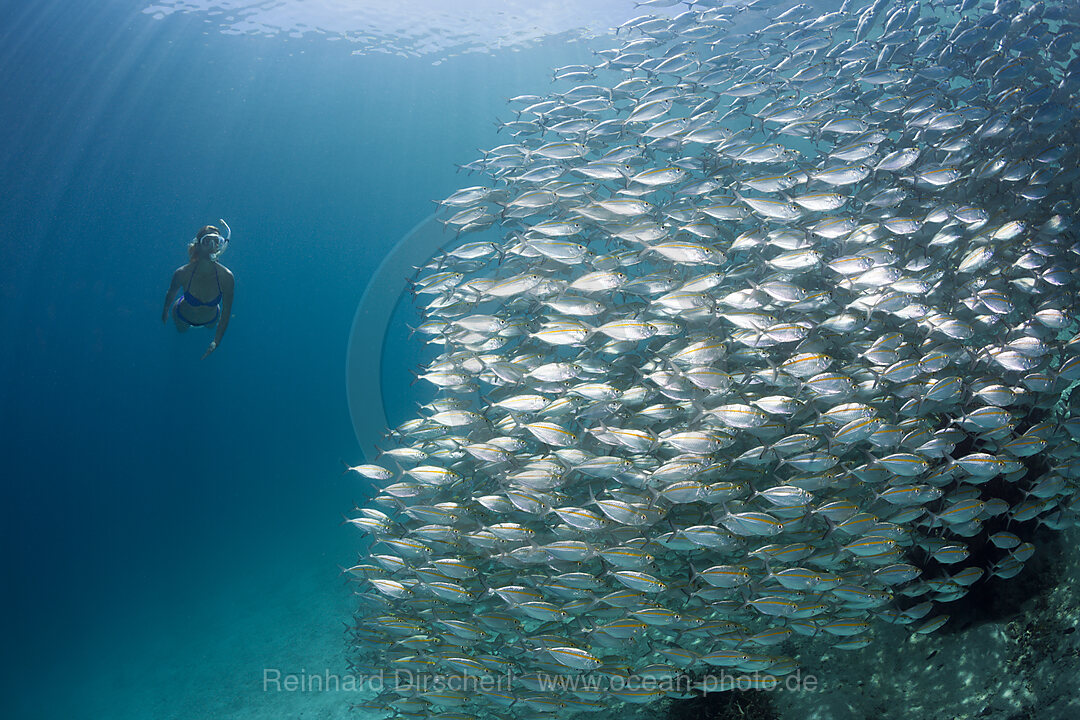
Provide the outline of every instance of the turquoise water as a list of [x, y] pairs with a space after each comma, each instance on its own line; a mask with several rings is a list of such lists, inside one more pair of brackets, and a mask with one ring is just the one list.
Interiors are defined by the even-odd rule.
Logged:
[[[7, 718], [344, 717], [348, 697], [263, 691], [263, 668], [313, 672], [343, 668], [344, 624], [354, 606], [338, 567], [355, 562], [356, 534], [340, 526], [341, 513], [364, 498], [364, 487], [341, 473], [340, 460], [362, 461], [345, 398], [346, 349], [356, 305], [382, 257], [443, 198], [468, 181], [454, 168], [502, 141], [494, 126], [510, 95], [548, 91], [551, 67], [588, 60], [588, 44], [559, 42], [457, 57], [352, 54], [353, 46], [321, 36], [230, 34], [208, 12], [174, 13], [156, 20], [139, 1], [118, 0], [88, 4], [0, 2], [0, 234], [0, 320], [6, 347], [0, 355], [4, 474], [0, 537], [3, 559], [3, 663], [0, 716]], [[231, 224], [234, 239], [222, 260], [237, 276], [233, 318], [219, 351], [200, 362], [210, 336], [197, 329], [182, 336], [158, 322], [168, 282], [196, 228], [220, 218]], [[400, 416], [407, 411], [412, 346], [387, 349], [386, 377]]]
[[[0, 1], [0, 323], [6, 348], [0, 353], [3, 478], [0, 517], [1, 718], [355, 718], [362, 693], [321, 690], [319, 678], [368, 671], [361, 633], [347, 633], [367, 586], [341, 575], [369, 542], [341, 519], [372, 503], [373, 489], [341, 466], [369, 461], [379, 429], [417, 417], [416, 401], [433, 395], [429, 383], [412, 384], [412, 371], [438, 351], [407, 331], [422, 318], [398, 296], [412, 270], [440, 243], [454, 240], [432, 216], [436, 200], [491, 179], [456, 170], [490, 148], [514, 141], [494, 123], [512, 119], [510, 97], [567, 90], [576, 80], [552, 86], [552, 67], [601, 62], [593, 52], [628, 42], [602, 30], [645, 12], [682, 13], [691, 2], [618, 0], [467, 0], [362, 0], [101, 0], [93, 3]], [[841, 650], [823, 636], [799, 658], [821, 692], [717, 693], [685, 703], [634, 706], [607, 699], [599, 717], [722, 716], [815, 718], [1078, 717], [1080, 559], [1075, 529], [1032, 532], [1036, 562], [1004, 590], [987, 583], [945, 609], [953, 616], [942, 632], [919, 636], [888, 626], [863, 650]], [[200, 361], [211, 336], [203, 329], [181, 335], [158, 322], [168, 281], [197, 228], [220, 217], [234, 229], [230, 249], [222, 259], [238, 280], [232, 321], [219, 351]], [[1018, 13], [1016, 0], [963, 2], [966, 11]], [[756, 0], [739, 23], [795, 0]], [[1056, 136], [1074, 169], [1074, 125]], [[1075, 66], [1060, 91], [1075, 96]], [[581, 82], [613, 83], [614, 70]], [[996, 212], [998, 196], [972, 198]], [[924, 17], [945, 10], [923, 2]], [[510, 713], [528, 718], [528, 701]]]

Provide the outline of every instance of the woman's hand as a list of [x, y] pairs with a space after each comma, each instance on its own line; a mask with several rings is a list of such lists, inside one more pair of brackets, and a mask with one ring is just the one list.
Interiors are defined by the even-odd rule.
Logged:
[[205, 359], [216, 349], [217, 345], [217, 341], [212, 341], [207, 349], [203, 355], [201, 359]]

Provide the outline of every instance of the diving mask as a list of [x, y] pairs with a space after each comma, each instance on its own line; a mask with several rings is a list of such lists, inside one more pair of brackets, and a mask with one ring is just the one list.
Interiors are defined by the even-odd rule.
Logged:
[[231, 230], [228, 225], [223, 219], [219, 219], [220, 224], [225, 228], [225, 235], [223, 236], [217, 232], [210, 232], [203, 235], [196, 241], [201, 244], [206, 243], [209, 249], [209, 255], [211, 259], [216, 260], [227, 248], [231, 234]]

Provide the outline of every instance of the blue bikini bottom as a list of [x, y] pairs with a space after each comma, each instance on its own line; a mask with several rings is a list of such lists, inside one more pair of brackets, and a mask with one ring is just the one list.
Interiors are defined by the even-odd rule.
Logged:
[[197, 327], [210, 326], [216, 324], [220, 317], [221, 310], [219, 305], [215, 305], [215, 315], [210, 319], [203, 322], [196, 322], [185, 317], [180, 307], [183, 301], [182, 295], [174, 303], [172, 307], [172, 311], [177, 318], [188, 325]]

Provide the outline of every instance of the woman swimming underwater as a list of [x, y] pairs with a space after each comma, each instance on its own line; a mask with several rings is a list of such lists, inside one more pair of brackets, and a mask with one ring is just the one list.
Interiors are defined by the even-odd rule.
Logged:
[[[225, 232], [224, 237], [216, 226], [208, 225], [201, 228], [188, 246], [189, 262], [175, 271], [166, 296], [161, 318], [164, 325], [170, 310], [178, 331], [183, 332], [190, 327], [216, 327], [215, 337], [203, 355], [204, 359], [218, 347], [228, 326], [234, 291], [234, 278], [232, 272], [217, 261], [227, 247], [231, 231], [225, 220], [220, 220]], [[182, 294], [176, 295], [182, 289]]]

